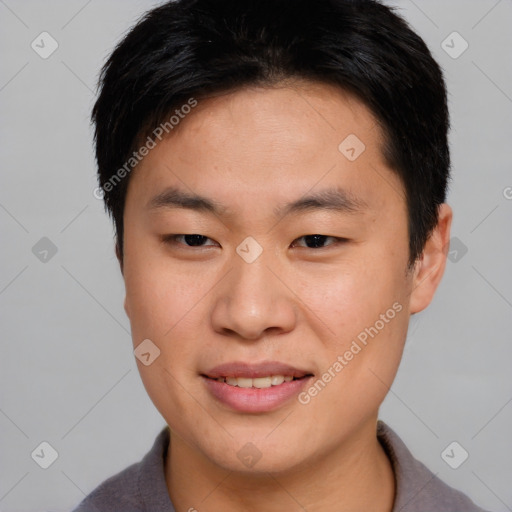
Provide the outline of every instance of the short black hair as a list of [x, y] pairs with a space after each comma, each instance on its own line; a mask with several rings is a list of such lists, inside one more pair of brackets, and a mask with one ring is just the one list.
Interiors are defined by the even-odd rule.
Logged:
[[169, 117], [179, 107], [212, 95], [251, 86], [274, 86], [291, 79], [301, 79], [334, 85], [358, 98], [368, 107], [381, 127], [384, 139], [382, 150], [386, 163], [398, 174], [405, 189], [408, 214], [409, 248], [409, 269], [416, 262], [438, 221], [438, 206], [445, 201], [450, 172], [450, 158], [448, 142], [449, 118], [446, 88], [442, 71], [424, 42], [393, 9], [375, 0], [178, 0], [168, 2], [146, 13], [118, 45], [102, 69], [98, 83], [99, 95], [92, 111], [99, 181], [106, 208], [114, 219], [118, 252], [122, 262], [123, 244], [123, 214], [130, 169], [138, 162], [132, 156], [138, 144], [163, 122], [169, 134], [172, 127]]

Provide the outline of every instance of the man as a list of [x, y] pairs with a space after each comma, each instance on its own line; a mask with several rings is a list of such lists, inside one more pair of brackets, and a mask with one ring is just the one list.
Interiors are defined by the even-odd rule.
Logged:
[[482, 510], [461, 493], [444, 484], [412, 456], [397, 435], [378, 418], [378, 410], [398, 370], [410, 317], [428, 307], [443, 275], [453, 211], [445, 202], [450, 163], [447, 135], [449, 120], [443, 74], [422, 40], [391, 9], [375, 1], [317, 0], [182, 0], [165, 4], [148, 13], [121, 42], [103, 69], [100, 94], [93, 111], [100, 188], [116, 228], [116, 251], [126, 285], [125, 309], [131, 323], [135, 356], [145, 388], [167, 424], [144, 459], [102, 483], [76, 510], [129, 511], [280, 511], [469, 512]]

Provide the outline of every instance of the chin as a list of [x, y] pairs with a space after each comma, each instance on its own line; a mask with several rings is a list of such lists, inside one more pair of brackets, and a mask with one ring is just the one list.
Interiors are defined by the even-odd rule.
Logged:
[[284, 473], [300, 467], [311, 454], [305, 453], [304, 448], [297, 450], [297, 446], [304, 445], [288, 435], [285, 440], [276, 437], [271, 444], [266, 438], [275, 426], [270, 429], [266, 429], [264, 434], [256, 436], [243, 436], [230, 438], [229, 446], [218, 445], [214, 446], [210, 444], [202, 447], [204, 455], [214, 464], [228, 471], [246, 475], [262, 476], [268, 473]]
[[[234, 457], [226, 458], [224, 457], [220, 460], [212, 460], [216, 465], [221, 467], [226, 470], [246, 476], [250, 476], [259, 477], [268, 476], [268, 473], [276, 474], [288, 472], [298, 467], [302, 461], [301, 459], [296, 459], [296, 454], [273, 454], [271, 458], [262, 453], [258, 460], [257, 455], [253, 461], [241, 462], [235, 452]], [[244, 456], [247, 460], [248, 455]]]

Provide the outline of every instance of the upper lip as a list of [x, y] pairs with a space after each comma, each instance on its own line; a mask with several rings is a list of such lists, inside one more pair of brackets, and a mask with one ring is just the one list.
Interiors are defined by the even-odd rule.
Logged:
[[235, 361], [218, 365], [204, 373], [203, 375], [210, 378], [231, 377], [235, 377], [255, 378], [276, 375], [291, 376], [296, 378], [300, 378], [309, 375], [313, 374], [306, 370], [300, 369], [284, 363], [276, 361], [263, 362], [259, 363], [249, 363], [241, 361]]

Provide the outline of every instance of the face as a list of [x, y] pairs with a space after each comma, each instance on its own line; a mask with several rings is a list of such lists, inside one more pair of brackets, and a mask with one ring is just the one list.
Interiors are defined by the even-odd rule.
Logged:
[[[125, 308], [131, 323], [134, 347], [146, 340], [147, 365], [137, 361], [145, 389], [177, 438], [214, 465], [237, 471], [278, 471], [300, 466], [356, 438], [365, 426], [372, 425], [399, 365], [411, 313], [426, 307], [435, 287], [429, 284], [421, 295], [420, 272], [407, 273], [408, 251], [407, 213], [402, 183], [385, 163], [381, 152], [382, 134], [370, 112], [355, 98], [327, 85], [305, 83], [270, 89], [246, 89], [204, 100], [180, 122], [178, 129], [152, 149], [130, 177], [124, 216], [124, 276], [126, 288]], [[247, 461], [253, 451], [262, 458], [252, 467]]]

